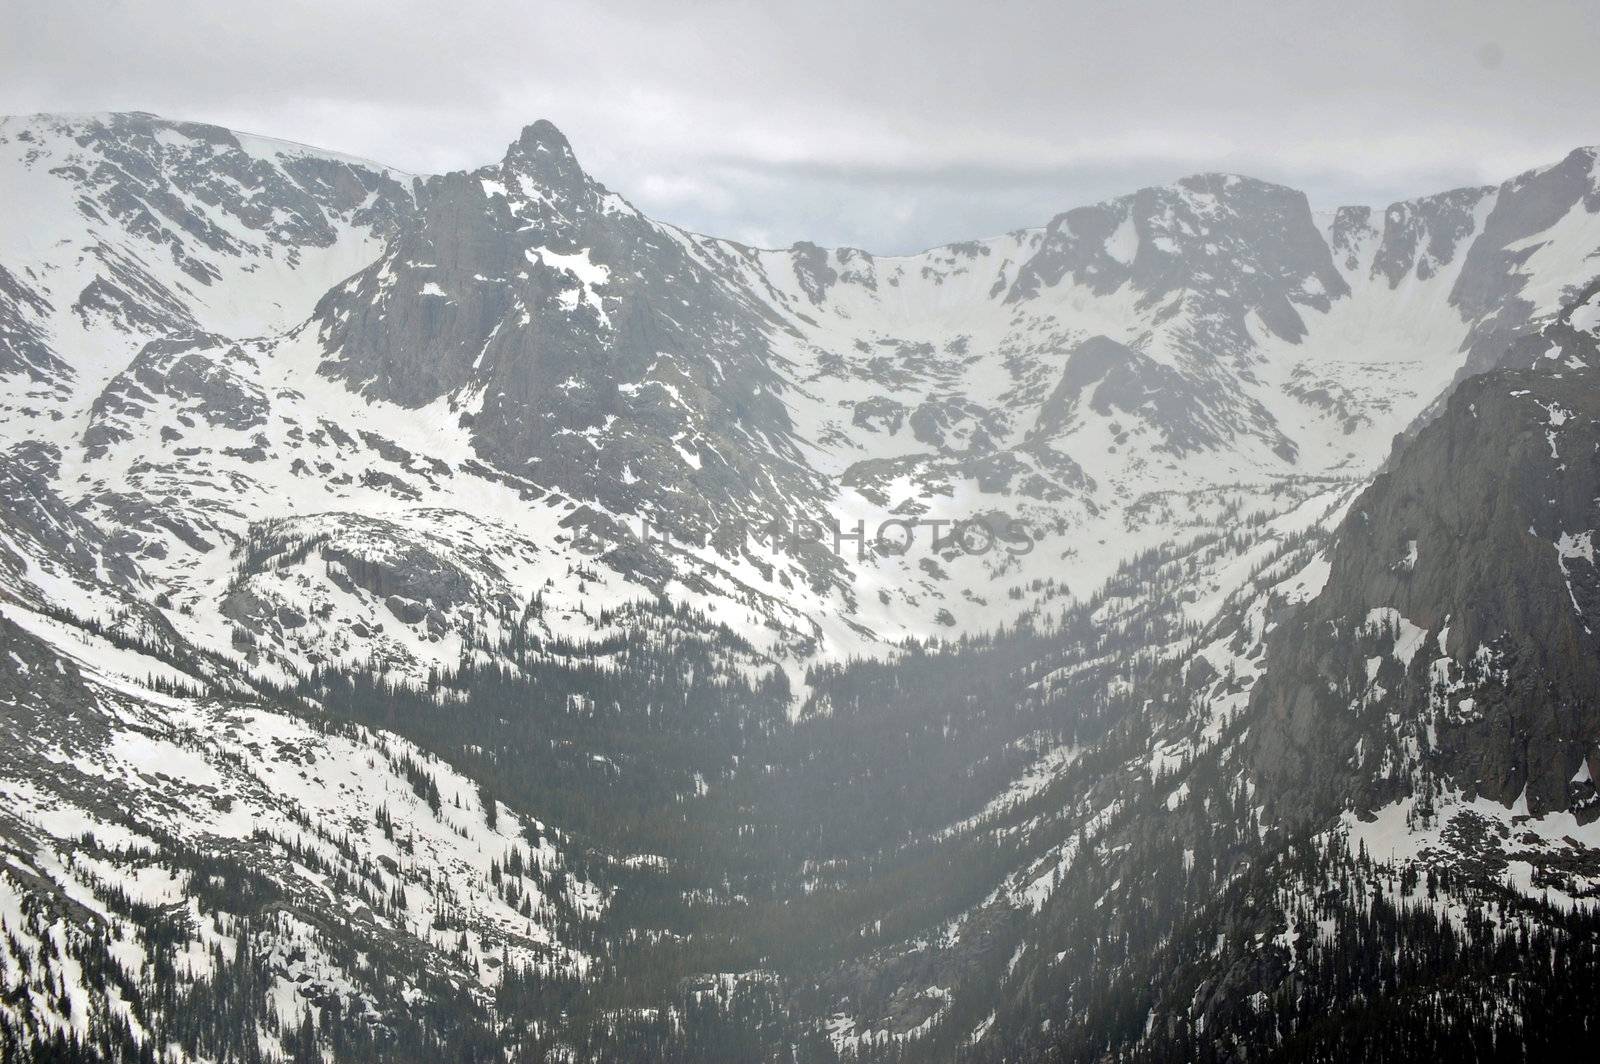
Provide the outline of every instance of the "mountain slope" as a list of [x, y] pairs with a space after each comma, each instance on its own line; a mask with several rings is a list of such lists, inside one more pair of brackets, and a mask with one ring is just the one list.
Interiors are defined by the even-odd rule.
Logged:
[[[233, 322], [184, 288], [182, 313], [143, 328], [173, 338], [133, 358], [134, 345], [71, 390], [73, 415], [48, 433], [92, 487], [71, 493], [144, 540], [141, 552], [164, 587], [192, 587], [189, 609], [214, 617], [221, 606], [202, 545], [244, 539], [251, 524], [292, 515], [280, 497], [311, 490], [306, 506], [392, 520], [407, 504], [482, 513], [485, 494], [510, 536], [595, 541], [623, 601], [668, 589], [780, 634], [766, 648], [797, 678], [809, 658], [883, 653], [892, 638], [989, 629], [1040, 603], [1037, 586], [1093, 588], [1134, 552], [1169, 541], [1174, 518], [1146, 519], [1173, 492], [1204, 484], [1252, 491], [1255, 505], [1292, 510], [1325, 478], [1361, 477], [1466, 364], [1555, 306], [1599, 241], [1589, 151], [1495, 189], [1468, 190], [1395, 205], [1381, 219], [1361, 208], [1317, 216], [1293, 190], [1227, 175], [1206, 175], [1061, 215], [1046, 228], [890, 260], [847, 249], [756, 251], [649, 221], [582, 171], [565, 139], [548, 123], [532, 125], [496, 166], [402, 185], [384, 172], [209, 130], [191, 144], [175, 125], [135, 116], [76, 125], [42, 118], [10, 139], [27, 156], [78, 158], [80, 139], [121, 163], [27, 168], [30, 178], [119, 190], [101, 171], [156, 173], [136, 202], [166, 204], [179, 221], [153, 230], [136, 211], [117, 240], [136, 252], [164, 239], [181, 262], [279, 257], [315, 295], [270, 321]], [[900, 550], [901, 518], [1027, 529], [1031, 551], [939, 549]], [[257, 176], [252, 200], [224, 198], [202, 174], [219, 145], [224, 171]], [[303, 672], [312, 664], [281, 633], [251, 630], [275, 668]], [[195, 515], [182, 536], [168, 535], [150, 509], [176, 491]], [[417, 675], [454, 657], [371, 648]], [[305, 222], [262, 232], [250, 203]], [[798, 527], [787, 553], [770, 550], [774, 530]], [[226, 628], [189, 633], [226, 653]], [[668, 533], [672, 550], [641, 544], [641, 531]], [[238, 305], [271, 305], [241, 284]], [[341, 424], [349, 445], [312, 425]], [[287, 335], [250, 341], [275, 321]], [[352, 411], [340, 384], [368, 400]], [[369, 235], [394, 234], [381, 253]]]
[[[1395, 1000], [1394, 956], [1440, 1008], [1399, 1009], [1395, 1040], [1493, 1040], [1502, 1016], [1588, 1021], [1580, 992], [1593, 984], [1593, 684], [1593, 286], [1600, 219], [1593, 150], [1488, 188], [1318, 214], [1297, 191], [1233, 175], [1201, 175], [1060, 215], [1045, 227], [889, 259], [853, 249], [753, 249], [648, 219], [588, 175], [555, 127], [536, 122], [490, 167], [420, 179], [316, 150], [143, 115], [10, 119], [0, 126], [0, 403], [0, 725], [5, 726], [0, 1033], [98, 1058], [172, 1043], [183, 1060], [244, 1056], [571, 1060], [1200, 1058], [1347, 1046], [1321, 1018]], [[1492, 917], [1534, 944], [1496, 955], [1475, 930]], [[1570, 980], [1516, 981], [1537, 954]]]
[[[1590, 766], [1600, 722], [1593, 717], [1595, 573], [1589, 546], [1597, 471], [1596, 349], [1591, 288], [1558, 319], [1511, 351], [1512, 367], [1470, 379], [1358, 502], [1332, 553], [1329, 589], [1281, 633], [1272, 682], [1255, 693], [1268, 722], [1258, 735], [1258, 760], [1276, 789], [1300, 795], [1307, 815], [1382, 806], [1451, 781], [1469, 800], [1479, 795], [1535, 818], [1572, 811], [1580, 824], [1595, 818]], [[1318, 773], [1344, 764], [1357, 736], [1364, 736], [1355, 764], [1370, 781], [1359, 794], [1327, 789]]]

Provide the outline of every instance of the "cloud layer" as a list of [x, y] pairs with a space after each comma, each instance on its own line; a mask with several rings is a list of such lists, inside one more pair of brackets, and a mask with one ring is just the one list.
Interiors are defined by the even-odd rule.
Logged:
[[1600, 5], [1584, 2], [1241, 3], [1180, 0], [1058, 3], [861, 0], [542, 3], [485, 0], [243, 4], [194, 0], [11, 0], [0, 40], [0, 112], [149, 110], [337, 148], [421, 173], [473, 166], [497, 158], [524, 123], [546, 116], [566, 131], [589, 170], [656, 217], [764, 245], [804, 239], [894, 253], [1043, 222], [1059, 210], [1202, 169], [1244, 172], [1304, 188], [1316, 205], [1374, 202], [1501, 178], [1600, 139], [1592, 110], [1600, 85]]

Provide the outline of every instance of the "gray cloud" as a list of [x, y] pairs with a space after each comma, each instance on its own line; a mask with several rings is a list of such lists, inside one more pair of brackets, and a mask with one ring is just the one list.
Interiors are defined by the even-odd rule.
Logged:
[[1371, 202], [1501, 178], [1600, 139], [1590, 117], [1600, 75], [1592, 57], [1600, 11], [1588, 2], [1261, 3], [1123, 2], [748, 2], [556, 4], [480, 0], [241, 4], [192, 0], [11, 0], [0, 39], [0, 111], [145, 109], [337, 148], [424, 173], [494, 160], [525, 122], [547, 116], [564, 129], [596, 176], [659, 218], [754, 242], [784, 244], [803, 238], [897, 252], [1038, 223], [1067, 207], [1206, 168], [1241, 172], [1305, 188], [1315, 203]]

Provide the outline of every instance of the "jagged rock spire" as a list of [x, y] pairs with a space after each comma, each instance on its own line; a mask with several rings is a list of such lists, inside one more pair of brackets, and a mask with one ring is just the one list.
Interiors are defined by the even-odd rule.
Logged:
[[583, 186], [589, 179], [576, 158], [568, 140], [554, 124], [547, 120], [541, 119], [524, 128], [518, 138], [509, 148], [505, 160], [507, 165], [532, 177], [543, 187], [562, 190], [574, 190]]

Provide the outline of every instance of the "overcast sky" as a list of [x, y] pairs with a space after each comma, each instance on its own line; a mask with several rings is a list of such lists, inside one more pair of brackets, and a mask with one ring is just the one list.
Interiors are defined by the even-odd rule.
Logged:
[[1502, 178], [1600, 140], [1600, 5], [1590, 1], [1311, 3], [961, 0], [750, 0], [565, 2], [290, 0], [6, 0], [0, 7], [0, 112], [138, 110], [216, 123], [363, 155], [418, 173], [470, 167], [498, 159], [522, 126], [543, 116], [565, 130], [589, 172], [657, 218], [767, 246], [805, 239], [893, 253], [1037, 224], [1070, 207], [1205, 169], [1241, 172], [1303, 188], [1316, 206], [1370, 203]]

